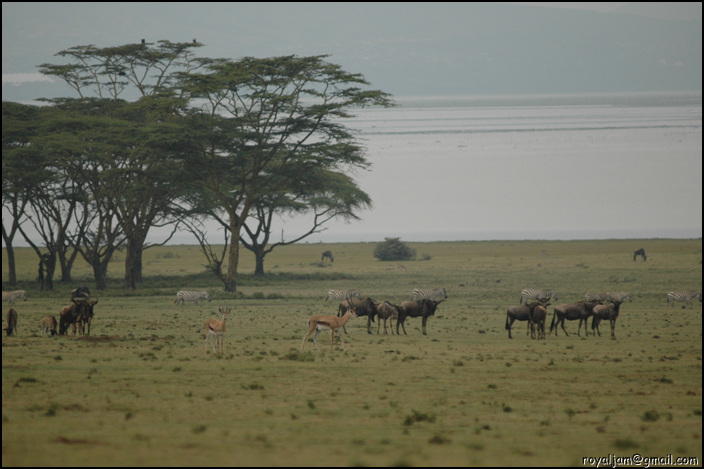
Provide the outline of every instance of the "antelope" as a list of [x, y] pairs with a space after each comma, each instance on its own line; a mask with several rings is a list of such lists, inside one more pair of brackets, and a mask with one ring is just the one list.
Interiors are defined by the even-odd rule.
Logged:
[[224, 353], [223, 341], [226, 328], [226, 323], [227, 315], [231, 310], [231, 308], [226, 308], [220, 307], [219, 311], [222, 315], [222, 320], [218, 320], [215, 318], [210, 318], [205, 323], [205, 354], [207, 357], [207, 348], [211, 335], [213, 336], [215, 343], [210, 343], [214, 353], [216, 353], [216, 344], [218, 347], [219, 353]]
[[57, 334], [58, 322], [54, 316], [47, 316], [41, 319], [41, 332], [42, 336], [53, 336]]
[[354, 308], [350, 308], [340, 317], [329, 315], [318, 315], [311, 317], [308, 321], [308, 330], [303, 339], [301, 351], [303, 351], [306, 341], [311, 334], [315, 331], [314, 342], [317, 350], [320, 350], [317, 343], [317, 338], [320, 332], [324, 330], [331, 330], [331, 351], [333, 350], [334, 338], [335, 332], [341, 340], [343, 348], [343, 350], [346, 350], [343, 338], [339, 331], [352, 317], [357, 317], [356, 311]]

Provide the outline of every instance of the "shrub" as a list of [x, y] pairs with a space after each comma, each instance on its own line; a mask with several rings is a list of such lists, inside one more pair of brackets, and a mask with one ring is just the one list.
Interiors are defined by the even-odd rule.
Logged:
[[408, 260], [415, 257], [416, 253], [415, 249], [409, 247], [400, 241], [400, 238], [385, 238], [384, 242], [377, 244], [373, 254], [374, 257], [382, 261], [393, 261]]

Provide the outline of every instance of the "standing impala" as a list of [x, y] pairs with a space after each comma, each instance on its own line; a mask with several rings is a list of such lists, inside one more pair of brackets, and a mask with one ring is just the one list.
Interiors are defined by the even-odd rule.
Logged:
[[317, 343], [317, 338], [321, 330], [331, 330], [331, 351], [333, 350], [334, 336], [336, 332], [341, 341], [343, 346], [343, 350], [346, 350], [343, 338], [339, 331], [352, 317], [357, 317], [355, 309], [350, 308], [343, 316], [339, 317], [331, 315], [319, 315], [311, 317], [308, 322], [308, 330], [303, 339], [301, 351], [303, 351], [306, 341], [311, 334], [315, 331], [314, 342], [317, 350], [320, 350]]
[[214, 354], [216, 351], [216, 346], [217, 344], [219, 353], [224, 353], [223, 339], [226, 328], [226, 321], [227, 315], [231, 310], [231, 308], [224, 309], [223, 307], [219, 307], [219, 311], [222, 315], [222, 320], [218, 320], [215, 318], [208, 319], [205, 323], [205, 354], [207, 357], [207, 346], [211, 336], [213, 337], [214, 341], [211, 345]]

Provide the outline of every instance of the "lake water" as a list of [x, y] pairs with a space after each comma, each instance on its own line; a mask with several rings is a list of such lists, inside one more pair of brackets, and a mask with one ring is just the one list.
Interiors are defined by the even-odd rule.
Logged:
[[[327, 223], [325, 231], [308, 237], [306, 242], [339, 242], [380, 241], [387, 237], [400, 237], [405, 241], [510, 239], [694, 238], [702, 236], [702, 119], [701, 92], [601, 95], [396, 98], [402, 106], [390, 109], [363, 109], [345, 124], [359, 131], [358, 137], [366, 148], [370, 169], [354, 171], [353, 176], [373, 200], [373, 208], [359, 213], [361, 221]], [[309, 228], [309, 220], [303, 218], [280, 220], [274, 231], [290, 239]], [[175, 238], [175, 242], [194, 242], [186, 235]], [[214, 233], [211, 242], [219, 242], [221, 235]]]

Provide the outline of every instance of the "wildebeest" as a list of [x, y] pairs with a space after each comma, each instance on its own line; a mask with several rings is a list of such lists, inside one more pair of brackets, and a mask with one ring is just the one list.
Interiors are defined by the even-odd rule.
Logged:
[[71, 301], [72, 301], [77, 298], [83, 298], [88, 299], [90, 296], [90, 290], [88, 287], [84, 286], [80, 286], [75, 289], [71, 291]]
[[385, 301], [377, 307], [377, 322], [378, 326], [377, 330], [377, 334], [379, 334], [381, 323], [383, 319], [384, 325], [384, 335], [388, 335], [387, 328], [387, 320], [389, 321], [389, 325], [393, 336], [393, 319], [396, 319], [398, 322], [398, 306], [390, 303], [387, 301]]
[[[580, 301], [580, 302], [569, 304], [562, 304], [555, 307], [554, 312], [553, 319], [551, 323], [550, 334], [555, 328], [555, 334], [557, 337], [557, 326], [560, 325], [567, 336], [569, 336], [565, 328], [565, 320], [579, 320], [578, 336], [580, 335], [582, 323], [584, 323], [585, 331], [587, 330], [587, 319], [593, 314], [593, 308], [600, 303], [596, 302], [592, 302]], [[584, 333], [588, 335], [588, 331]]]
[[322, 253], [321, 262], [322, 262], [327, 258], [329, 259], [331, 263], [334, 261], [332, 252], [329, 250], [327, 250]]
[[[377, 308], [379, 303], [371, 298], [368, 297], [364, 299], [358, 298], [350, 298], [340, 303], [337, 316], [340, 317], [344, 315], [348, 310], [353, 309], [357, 312], [355, 317], [367, 316], [367, 332], [372, 335], [371, 327], [371, 323], [374, 322], [374, 317], [377, 313]], [[346, 329], [343, 324], [343, 330], [347, 333]]]
[[507, 316], [505, 326], [506, 330], [508, 330], [508, 337], [512, 338], [511, 330], [512, 326], [515, 321], [528, 321], [528, 330], [530, 330], [530, 323], [533, 311], [538, 305], [546, 306], [549, 305], [548, 299], [544, 298], [537, 302], [533, 302], [525, 305], [512, 306], [507, 309]]
[[83, 298], [77, 298], [72, 301], [72, 304], [63, 307], [60, 313], [59, 326], [59, 335], [66, 335], [69, 326], [73, 326], [73, 332], [75, 335], [76, 325], [77, 322], [79, 326], [79, 332], [85, 333], [85, 326], [88, 325], [87, 335], [90, 335], [90, 327], [94, 313], [93, 310], [94, 305], [98, 303], [98, 299], [92, 300], [87, 300]]
[[611, 337], [615, 339], [615, 326], [616, 320], [619, 314], [620, 307], [622, 303], [616, 300], [615, 302], [604, 305], [598, 305], [594, 308], [594, 312], [592, 326], [593, 331], [595, 329], [599, 336], [601, 335], [598, 327], [601, 320], [606, 319], [610, 320], [611, 330]]
[[396, 325], [396, 333], [399, 334], [399, 325], [403, 328], [404, 334], [407, 334], [404, 323], [408, 317], [422, 317], [422, 334], [427, 336], [426, 327], [428, 317], [434, 315], [438, 305], [443, 301], [437, 301], [426, 299], [422, 299], [417, 301], [405, 301], [398, 305], [398, 317]]
[[53, 336], [57, 334], [58, 322], [54, 316], [46, 316], [41, 319], [40, 323], [41, 327], [41, 335], [44, 336], [46, 335]]
[[535, 328], [537, 328], [537, 338], [538, 340], [546, 338], [545, 329], [545, 325], [547, 314], [547, 310], [546, 305], [539, 304], [534, 307], [530, 320], [531, 338], [535, 339]]
[[644, 249], [642, 247], [634, 252], [633, 260], [636, 261], [637, 257], [638, 256], [642, 256], [644, 262], [646, 261], [647, 257]]
[[6, 318], [7, 326], [4, 330], [5, 330], [8, 336], [10, 336], [17, 331], [18, 314], [17, 311], [12, 308], [7, 312]]

